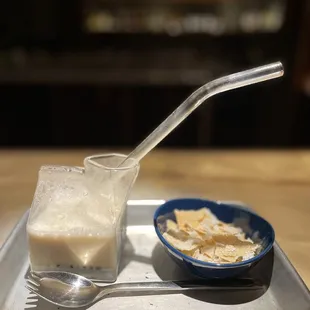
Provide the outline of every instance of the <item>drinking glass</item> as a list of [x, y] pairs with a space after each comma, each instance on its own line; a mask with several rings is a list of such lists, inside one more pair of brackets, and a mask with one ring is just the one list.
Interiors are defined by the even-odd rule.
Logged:
[[40, 170], [36, 189], [27, 225], [27, 229], [31, 269], [35, 271], [49, 271], [54, 270], [74, 272], [95, 280], [101, 280], [107, 282], [112, 282], [116, 280], [122, 251], [126, 234], [126, 206], [128, 197], [139, 172], [139, 163], [133, 159], [127, 163], [125, 167], [117, 168], [127, 155], [119, 154], [101, 154], [90, 156], [84, 159], [84, 167], [56, 166], [42, 166]]

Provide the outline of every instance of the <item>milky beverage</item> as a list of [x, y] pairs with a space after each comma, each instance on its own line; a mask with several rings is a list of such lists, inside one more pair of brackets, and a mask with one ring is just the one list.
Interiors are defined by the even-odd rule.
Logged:
[[58, 270], [68, 270], [69, 268], [75, 271], [82, 268], [84, 275], [92, 276], [93, 271], [112, 271], [116, 269], [118, 261], [117, 236], [117, 232], [114, 226], [112, 226], [108, 216], [93, 206], [80, 201], [73, 200], [53, 202], [39, 214], [36, 221], [32, 224], [28, 225], [28, 240], [32, 269], [37, 271]]
[[[86, 183], [84, 173], [75, 174], [73, 178], [63, 179], [57, 175], [51, 180], [44, 180], [46, 173], [41, 171], [31, 212], [27, 227], [30, 261], [32, 270], [39, 271], [57, 270], [75, 272], [88, 277], [101, 280], [112, 281], [116, 279], [121, 251], [122, 242], [125, 236], [125, 200], [119, 199], [121, 191], [114, 187], [108, 188], [109, 182], [103, 187], [101, 183], [93, 179]], [[110, 195], [105, 195], [110, 192]]]

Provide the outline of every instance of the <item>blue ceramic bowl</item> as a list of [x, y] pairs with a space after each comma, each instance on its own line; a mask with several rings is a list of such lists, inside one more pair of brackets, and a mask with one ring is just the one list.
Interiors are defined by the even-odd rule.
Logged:
[[[243, 206], [237, 205], [225, 204], [218, 202], [200, 199], [188, 198], [186, 199], [177, 199], [168, 201], [159, 207], [154, 214], [154, 224], [156, 232], [165, 249], [171, 258], [182, 268], [188, 269], [193, 275], [204, 278], [228, 278], [238, 276], [252, 267], [264, 257], [272, 248], [275, 238], [275, 234], [271, 225], [261, 217]], [[201, 208], [206, 207], [222, 221], [228, 223], [234, 223], [243, 229], [247, 237], [251, 237], [255, 241], [259, 240], [262, 245], [262, 251], [256, 256], [248, 260], [236, 263], [222, 264], [204, 262], [193, 258], [184, 254], [168, 243], [162, 235], [166, 228], [165, 224], [167, 219], [176, 220], [173, 212], [175, 209], [186, 210], [196, 210]]]

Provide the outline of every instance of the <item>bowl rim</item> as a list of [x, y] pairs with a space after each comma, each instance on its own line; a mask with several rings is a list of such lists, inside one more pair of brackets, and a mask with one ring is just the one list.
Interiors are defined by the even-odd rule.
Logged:
[[[199, 265], [202, 267], [225, 268], [231, 268], [240, 267], [255, 263], [265, 256], [269, 252], [273, 246], [275, 241], [275, 234], [274, 230], [272, 226], [269, 222], [259, 215], [251, 210], [247, 205], [242, 205], [238, 202], [230, 204], [219, 201], [199, 198], [179, 198], [168, 200], [157, 208], [154, 214], [153, 219], [153, 224], [157, 235], [160, 240], [163, 244], [165, 246], [179, 258], [191, 263], [195, 265]], [[263, 220], [269, 227], [271, 231], [271, 241], [264, 250], [257, 255], [252, 258], [245, 260], [241, 262], [233, 263], [222, 264], [218, 263], [205, 262], [194, 258], [183, 253], [172, 246], [163, 236], [159, 230], [157, 223], [158, 213], [167, 203], [172, 202], [187, 201], [191, 201], [195, 200], [198, 201], [202, 201], [206, 203], [210, 203], [227, 206], [233, 208], [248, 212], [250, 214]]]

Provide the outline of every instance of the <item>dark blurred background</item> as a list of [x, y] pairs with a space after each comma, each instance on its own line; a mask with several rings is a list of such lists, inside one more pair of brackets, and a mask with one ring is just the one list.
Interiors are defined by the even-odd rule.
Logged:
[[133, 147], [150, 132], [192, 92], [199, 86], [222, 75], [280, 60], [285, 66], [285, 77], [216, 96], [200, 107], [162, 142], [160, 146], [197, 148], [202, 147], [310, 147], [310, 1], [306, 0], [109, 0], [40, 0], [32, 1], [12, 0], [1, 3], [0, 16], [0, 81], [1, 123], [0, 146], [5, 147]]

